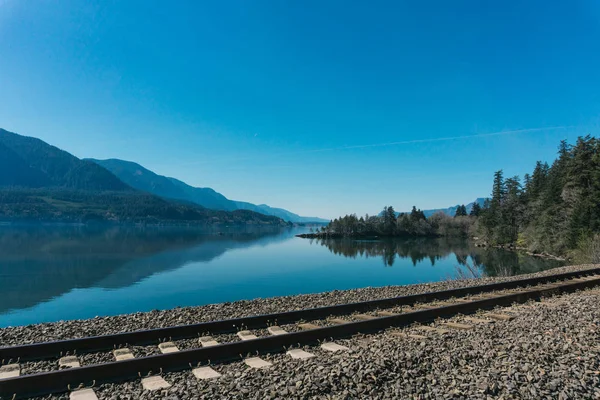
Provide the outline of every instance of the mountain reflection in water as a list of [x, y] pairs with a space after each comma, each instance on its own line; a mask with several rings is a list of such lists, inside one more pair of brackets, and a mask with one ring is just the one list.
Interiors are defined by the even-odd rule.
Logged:
[[533, 272], [562, 265], [555, 261], [549, 261], [497, 249], [479, 249], [466, 240], [446, 239], [326, 240], [308, 240], [295, 237], [297, 233], [305, 233], [309, 228], [223, 228], [219, 231], [173, 228], [5, 227], [0, 227], [0, 327], [66, 319], [90, 318], [99, 315], [109, 315], [240, 300], [348, 289], [372, 286], [400, 285], [429, 282], [465, 276], [465, 272], [493, 276]]

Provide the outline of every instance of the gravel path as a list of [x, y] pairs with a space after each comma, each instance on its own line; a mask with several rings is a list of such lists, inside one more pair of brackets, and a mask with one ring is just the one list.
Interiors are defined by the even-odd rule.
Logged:
[[520, 279], [530, 277], [545, 276], [565, 272], [599, 267], [600, 265], [578, 265], [558, 268], [533, 274], [499, 278], [487, 278], [450, 281], [404, 286], [392, 286], [376, 288], [367, 288], [294, 296], [288, 296], [208, 305], [196, 307], [176, 308], [171, 310], [155, 311], [108, 317], [101, 317], [85, 320], [65, 321], [6, 328], [0, 329], [0, 345], [5, 346], [10, 345], [57, 340], [156, 328], [207, 321], [279, 312], [384, 298], [457, 288], [467, 286]]
[[[303, 347], [316, 356], [308, 360], [293, 360], [284, 354], [266, 355], [261, 357], [272, 362], [274, 366], [264, 370], [249, 369], [242, 361], [213, 367], [224, 376], [214, 380], [198, 381], [190, 371], [162, 375], [173, 386], [165, 391], [144, 392], [139, 380], [121, 384], [107, 384], [94, 388], [100, 400], [137, 399], [453, 399], [599, 399], [600, 393], [600, 286], [594, 289], [504, 308], [498, 308], [497, 312], [514, 315], [514, 320], [474, 325], [474, 329], [466, 331], [452, 330], [444, 336], [434, 332], [419, 332], [426, 339], [417, 339], [393, 336], [392, 331], [335, 341], [350, 348], [348, 352], [330, 354], [317, 347]], [[45, 399], [66, 399], [66, 396], [50, 396]], [[465, 321], [459, 315], [450, 321]], [[412, 326], [403, 332], [417, 332]]]

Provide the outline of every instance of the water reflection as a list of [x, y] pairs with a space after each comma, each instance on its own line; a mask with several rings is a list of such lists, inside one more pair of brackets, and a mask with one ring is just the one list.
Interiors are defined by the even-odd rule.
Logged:
[[434, 267], [439, 260], [446, 260], [449, 256], [454, 255], [456, 259], [456, 267], [460, 269], [465, 276], [473, 275], [498, 276], [508, 276], [536, 272], [560, 266], [565, 263], [559, 261], [542, 259], [500, 249], [486, 249], [475, 246], [473, 242], [464, 239], [443, 237], [438, 239], [423, 238], [367, 240], [339, 239], [314, 239], [311, 243], [327, 247], [333, 254], [351, 258], [364, 258], [381, 257], [384, 266], [391, 268], [398, 259], [410, 259], [414, 267], [426, 260]]
[[437, 281], [464, 275], [466, 270], [492, 276], [533, 272], [561, 265], [555, 261], [547, 261], [500, 250], [477, 249], [468, 241], [452, 239], [393, 239], [377, 241], [333, 240], [310, 240], [295, 238], [294, 234], [306, 232], [307, 228], [278, 230], [257, 228], [245, 229], [234, 228], [217, 232], [192, 229], [58, 228], [14, 228], [0, 227], [0, 327], [66, 319], [89, 318], [99, 315], [110, 315], [257, 298], [350, 289], [371, 286], [402, 285]]
[[208, 262], [220, 256], [229, 250], [250, 245], [263, 245], [290, 237], [280, 230], [252, 228], [218, 232], [197, 230], [154, 228], [129, 228], [115, 227], [106, 229], [85, 227], [64, 227], [28, 228], [0, 228], [0, 291], [2, 298], [0, 305], [0, 313], [12, 309], [26, 308], [68, 292], [76, 288], [88, 288], [92, 287], [114, 289], [129, 286], [157, 273], [172, 270], [193, 262]]

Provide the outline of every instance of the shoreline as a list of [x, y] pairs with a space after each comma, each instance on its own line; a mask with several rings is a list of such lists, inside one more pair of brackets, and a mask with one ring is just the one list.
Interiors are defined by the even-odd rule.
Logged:
[[[587, 290], [547, 297], [542, 300], [496, 308], [495, 312], [511, 315], [511, 320], [489, 323], [473, 322], [460, 314], [445, 321], [472, 326], [469, 330], [449, 329], [444, 333], [418, 330], [411, 326], [338, 339], [334, 342], [346, 347], [346, 351], [330, 353], [317, 346], [306, 345], [301, 347], [313, 356], [308, 359], [296, 360], [281, 352], [268, 353], [260, 357], [273, 365], [264, 369], [250, 368], [241, 360], [213, 364], [212, 368], [221, 376], [215, 379], [198, 379], [189, 369], [176, 372], [167, 372], [160, 374], [170, 387], [159, 392], [145, 391], [139, 378], [120, 383], [103, 383], [93, 389], [99, 400], [132, 399], [288, 399], [450, 399], [595, 399], [600, 398], [600, 379], [597, 371], [600, 348], [596, 327], [599, 316], [597, 304], [600, 299], [600, 289]], [[86, 365], [108, 361], [97, 355], [80, 356]], [[197, 340], [178, 341], [185, 349], [197, 347]], [[57, 394], [43, 398], [47, 400], [65, 400], [68, 396]], [[133, 348], [139, 357], [146, 357], [155, 353]], [[253, 330], [259, 336], [268, 335], [266, 329]], [[230, 335], [225, 341], [236, 341], [236, 335]], [[433, 322], [428, 327], [439, 326], [439, 322]], [[484, 311], [476, 316], [487, 317]]]
[[445, 236], [433, 234], [429, 235], [389, 235], [371, 234], [353, 235], [349, 235], [325, 233], [314, 233], [305, 233], [296, 235], [296, 237], [307, 239], [350, 239], [354, 240], [367, 239], [378, 240], [400, 238], [398, 239], [409, 238], [427, 238], [432, 239], [444, 237]]
[[73, 320], [0, 328], [0, 342], [5, 346], [125, 332], [139, 330], [197, 323], [201, 322], [272, 313], [355, 302], [367, 300], [388, 298], [497, 282], [511, 281], [532, 277], [553, 275], [564, 272], [597, 268], [599, 264], [586, 264], [560, 267], [540, 272], [506, 277], [490, 277], [462, 280], [454, 280], [398, 286], [371, 287], [318, 293], [255, 299], [187, 307], [179, 307], [171, 309], [101, 317], [79, 320]]
[[493, 248], [500, 249], [508, 251], [519, 252], [523, 253], [529, 256], [559, 261], [568, 261], [570, 259], [544, 252], [542, 253], [537, 253], [531, 252], [528, 248], [512, 245], [488, 245], [484, 243], [479, 242], [475, 241], [475, 246], [479, 248]]

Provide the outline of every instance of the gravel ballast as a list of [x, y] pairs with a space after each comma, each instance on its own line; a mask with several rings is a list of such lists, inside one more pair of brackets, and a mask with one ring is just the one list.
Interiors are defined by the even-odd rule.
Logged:
[[461, 287], [522, 279], [532, 277], [547, 276], [561, 273], [600, 267], [600, 265], [580, 265], [563, 267], [532, 274], [507, 277], [484, 278], [464, 280], [453, 280], [423, 284], [400, 286], [373, 287], [293, 296], [288, 296], [231, 302], [194, 307], [177, 308], [168, 310], [145, 312], [106, 317], [97, 317], [92, 319], [65, 321], [4, 328], [0, 329], [0, 345], [5, 346], [85, 337], [186, 324], [295, 310], [400, 296], [452, 289]]
[[[541, 301], [495, 309], [497, 313], [512, 315], [513, 320], [474, 324], [471, 330], [451, 330], [446, 334], [418, 331], [412, 326], [400, 331], [407, 333], [418, 333], [426, 338], [398, 337], [392, 330], [370, 335], [360, 335], [335, 342], [349, 348], [349, 352], [329, 353], [316, 346], [302, 347], [316, 357], [306, 360], [294, 360], [282, 353], [260, 356], [273, 363], [272, 367], [262, 370], [248, 368], [242, 361], [212, 366], [223, 376], [209, 381], [197, 380], [190, 370], [162, 375], [172, 386], [168, 389], [154, 392], [143, 391], [140, 379], [125, 383], [100, 385], [94, 389], [100, 400], [135, 399], [558, 399], [599, 399], [600, 392], [600, 286], [592, 290], [546, 298]], [[431, 325], [439, 327], [441, 322], [466, 322], [462, 316], [436, 322]], [[68, 399], [68, 394], [47, 397], [46, 399]]]

